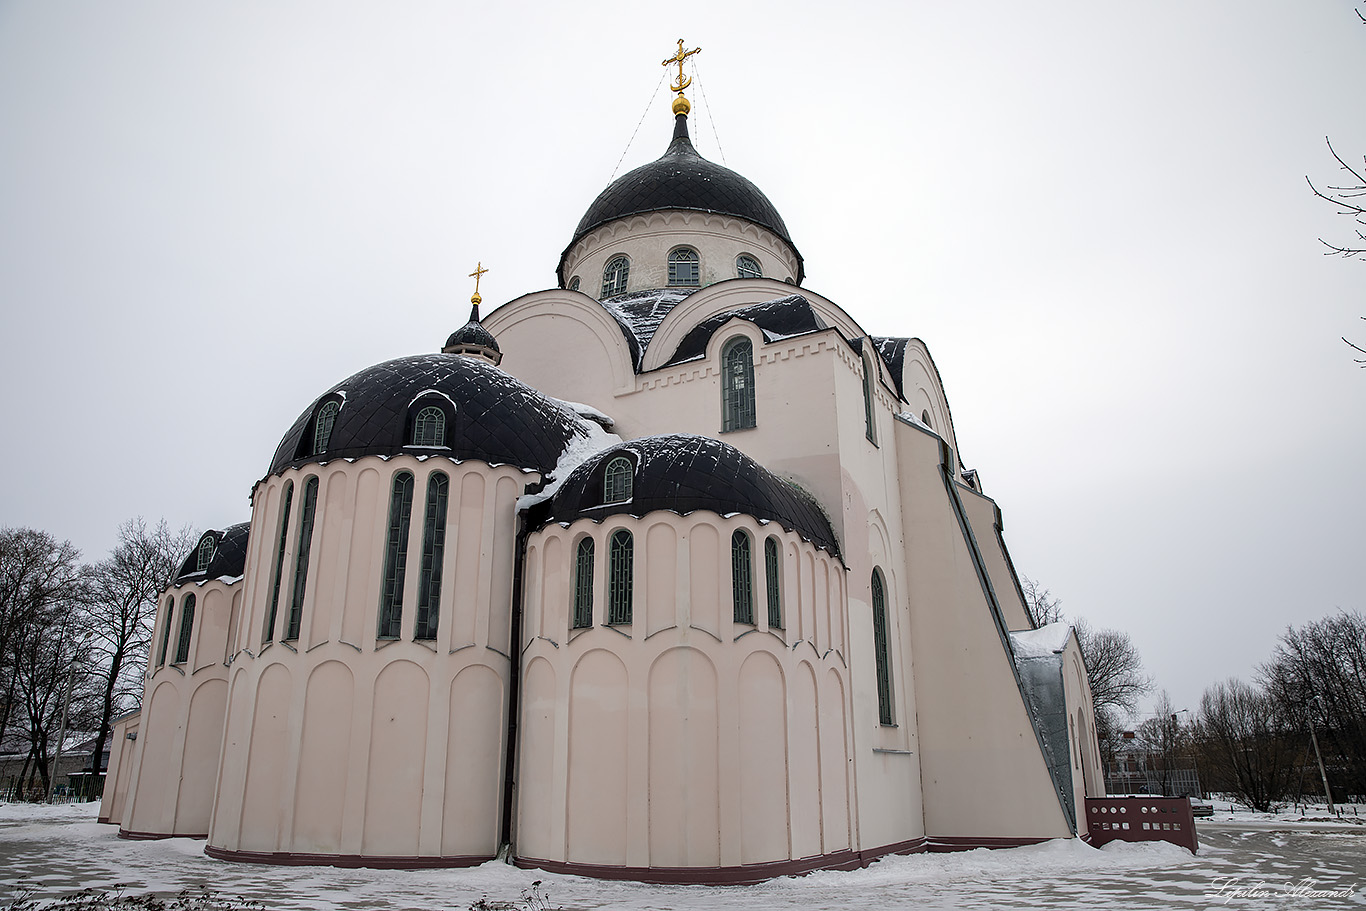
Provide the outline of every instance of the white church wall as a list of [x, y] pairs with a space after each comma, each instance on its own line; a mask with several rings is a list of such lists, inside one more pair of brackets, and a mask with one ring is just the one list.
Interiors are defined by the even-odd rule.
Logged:
[[[843, 627], [840, 562], [792, 533], [747, 517], [654, 512], [641, 519], [625, 516], [550, 526], [529, 536], [525, 577], [524, 694], [520, 725], [516, 852], [520, 863], [557, 869], [702, 869], [780, 863], [850, 851], [852, 827], [847, 665], [829, 629]], [[609, 539], [620, 528], [632, 532], [634, 546], [632, 624], [606, 626]], [[751, 537], [754, 623], [734, 620], [731, 562], [732, 534], [739, 528]], [[576, 549], [586, 535], [594, 540], [593, 622], [590, 628], [571, 629]], [[782, 548], [782, 627], [769, 627], [763, 543], [771, 535]]]
[[[305, 465], [264, 481], [255, 492], [256, 514], [243, 583], [254, 598], [244, 604], [232, 669], [222, 770], [207, 851], [215, 856], [258, 859], [351, 857], [398, 865], [475, 862], [496, 855], [500, 827], [516, 499], [535, 476], [514, 467], [403, 456]], [[379, 606], [393, 481], [404, 470], [415, 477], [399, 638], [378, 639]], [[435, 640], [414, 639], [428, 480], [439, 470], [449, 478], [443, 575]], [[314, 474], [320, 478], [310, 563], [297, 637], [286, 639], [303, 488]], [[280, 601], [272, 635], [265, 629], [278, 559], [281, 490], [291, 481], [296, 489], [285, 542]]]
[[1002, 539], [1000, 511], [995, 501], [959, 483], [958, 491], [975, 538], [985, 561], [989, 576], [1008, 629], [1015, 631], [1032, 629], [1033, 625], [1026, 609]]
[[97, 821], [122, 827], [130, 795], [135, 749], [141, 718], [141, 712], [135, 712], [118, 719], [112, 724], [110, 738], [110, 757], [106, 772], [106, 779]]

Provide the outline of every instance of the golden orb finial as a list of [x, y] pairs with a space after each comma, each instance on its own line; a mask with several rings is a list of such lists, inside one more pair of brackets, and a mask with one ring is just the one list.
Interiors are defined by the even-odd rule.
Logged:
[[678, 68], [677, 79], [670, 85], [670, 89], [678, 94], [672, 103], [673, 114], [688, 114], [691, 106], [689, 102], [683, 94], [683, 90], [691, 84], [692, 78], [684, 75], [683, 68], [684, 62], [687, 58], [701, 52], [700, 47], [684, 51], [684, 41], [681, 37], [677, 42], [678, 48], [675, 54], [662, 62], [663, 66], [668, 67], [676, 64]]
[[482, 267], [482, 262], [478, 262], [475, 272], [470, 273], [469, 277], [475, 278], [475, 291], [471, 298], [471, 303], [477, 307], [481, 303], [482, 299], [478, 291], [480, 279], [488, 270]]

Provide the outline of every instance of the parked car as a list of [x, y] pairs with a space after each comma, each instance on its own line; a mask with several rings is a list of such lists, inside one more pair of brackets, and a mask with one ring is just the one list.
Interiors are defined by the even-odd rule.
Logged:
[[1212, 817], [1213, 813], [1213, 806], [1212, 802], [1205, 800], [1193, 797], [1189, 798], [1193, 817]]

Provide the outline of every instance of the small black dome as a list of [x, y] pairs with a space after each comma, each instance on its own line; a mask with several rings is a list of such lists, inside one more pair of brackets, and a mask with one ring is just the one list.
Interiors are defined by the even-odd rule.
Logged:
[[479, 304], [473, 305], [469, 321], [450, 335], [444, 348], [449, 349], [461, 346], [488, 348], [495, 352], [501, 352], [493, 335], [482, 326], [479, 315]]
[[[217, 579], [223, 577], [234, 578], [243, 576], [250, 523], [240, 523], [221, 530], [210, 530], [202, 536], [182, 562], [173, 582], [178, 585], [186, 582]], [[205, 538], [211, 538], [215, 541], [213, 555], [206, 570], [201, 572], [197, 569], [199, 548]]]
[[[674, 136], [664, 155], [655, 161], [637, 168], [614, 181], [596, 198], [581, 220], [565, 253], [581, 238], [599, 225], [631, 215], [670, 209], [696, 210], [740, 217], [768, 229], [792, 246], [785, 223], [774, 206], [758, 187], [742, 175], [702, 157], [692, 145], [687, 130], [686, 115], [678, 114], [676, 120]], [[564, 261], [562, 254], [560, 269], [562, 282]]]
[[[662, 509], [682, 514], [704, 509], [722, 515], [737, 513], [776, 522], [839, 557], [839, 547], [826, 515], [811, 495], [772, 473], [734, 447], [715, 439], [691, 435], [677, 434], [634, 439], [613, 446], [591, 457], [571, 473], [553, 497], [529, 516], [533, 529], [551, 522], [571, 522], [582, 517], [601, 519], [609, 515], [624, 514], [640, 517]], [[624, 453], [635, 463], [630, 500], [604, 505], [603, 477], [605, 462]]]
[[[455, 354], [423, 354], [384, 362], [361, 371], [325, 392], [299, 417], [282, 440], [271, 463], [270, 474], [311, 461], [379, 455], [445, 455], [550, 472], [569, 441], [587, 434], [580, 419], [565, 407], [485, 361]], [[412, 414], [427, 403], [445, 411], [445, 446], [410, 446]], [[315, 453], [316, 418], [320, 408], [331, 402], [339, 404], [326, 443]]]

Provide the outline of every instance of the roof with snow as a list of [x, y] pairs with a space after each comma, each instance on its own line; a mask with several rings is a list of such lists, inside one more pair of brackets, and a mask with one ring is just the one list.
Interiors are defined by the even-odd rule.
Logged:
[[[565, 253], [582, 237], [600, 225], [633, 215], [664, 210], [693, 210], [739, 217], [770, 230], [792, 247], [785, 223], [775, 207], [757, 186], [738, 173], [704, 158], [696, 151], [689, 138], [686, 115], [678, 114], [672, 139], [662, 158], [633, 170], [614, 181], [595, 199], [579, 223]], [[805, 275], [798, 252], [798, 284]], [[566, 280], [563, 271], [565, 256], [562, 255], [559, 269], [561, 284]]]
[[[221, 530], [209, 530], [201, 537], [182, 562], [172, 584], [179, 585], [183, 583], [215, 579], [225, 577], [234, 578], [243, 575], [244, 571], [249, 527], [249, 523], [240, 523]], [[197, 571], [199, 548], [204, 539], [210, 537], [215, 541], [213, 556], [205, 571]]]
[[804, 296], [796, 294], [786, 297], [738, 308], [714, 315], [693, 327], [682, 340], [666, 364], [674, 364], [703, 356], [711, 338], [718, 329], [733, 318], [751, 322], [761, 330], [766, 342], [822, 330], [828, 327]]
[[[309, 462], [374, 455], [442, 455], [547, 472], [553, 468], [570, 441], [587, 435], [583, 420], [563, 405], [484, 361], [455, 354], [434, 353], [404, 357], [369, 367], [333, 386], [304, 411], [283, 438], [272, 460], [269, 475]], [[437, 405], [445, 415], [444, 446], [410, 446], [415, 412], [426, 405]], [[329, 401], [340, 404], [330, 434], [320, 452], [313, 443], [318, 410]]]
[[637, 373], [642, 369], [644, 354], [659, 326], [672, 310], [688, 296], [700, 289], [665, 288], [639, 291], [601, 301], [602, 307], [619, 323], [632, 355], [634, 367]]
[[[840, 551], [828, 519], [812, 496], [764, 468], [736, 448], [718, 440], [693, 435], [677, 434], [634, 439], [614, 445], [588, 458], [566, 478], [553, 498], [527, 512], [532, 529], [553, 522], [571, 522], [584, 516], [599, 520], [620, 513], [640, 517], [663, 509], [683, 515], [702, 509], [724, 515], [738, 513], [778, 523], [838, 557]], [[627, 501], [604, 504], [604, 473], [607, 462], [621, 454], [633, 460], [632, 496]]]

